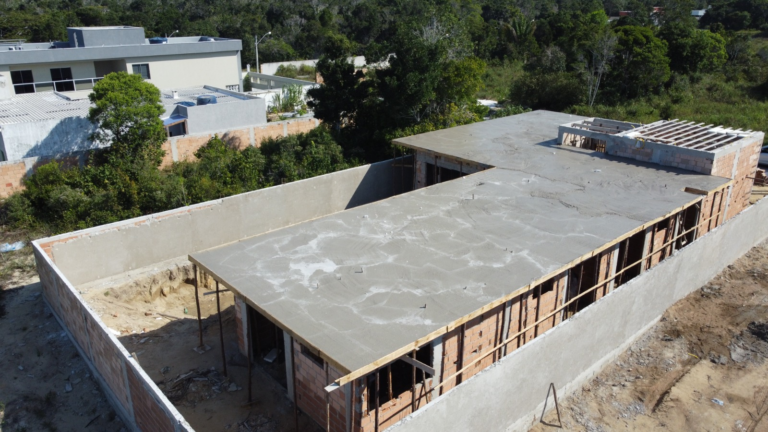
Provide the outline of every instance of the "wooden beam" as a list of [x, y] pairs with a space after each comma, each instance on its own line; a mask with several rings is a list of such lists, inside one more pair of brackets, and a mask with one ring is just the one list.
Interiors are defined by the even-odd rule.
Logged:
[[412, 358], [407, 355], [403, 355], [397, 359], [406, 362], [432, 376], [436, 375], [435, 369], [419, 361], [414, 358]]

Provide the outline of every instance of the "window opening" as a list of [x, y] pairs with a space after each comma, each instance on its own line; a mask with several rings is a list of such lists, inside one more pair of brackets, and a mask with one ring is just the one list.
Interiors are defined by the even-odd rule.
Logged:
[[54, 81], [54, 87], [57, 92], [75, 91], [75, 88], [71, 68], [52, 68], [50, 70], [52, 81]]
[[[379, 369], [379, 402], [380, 406], [393, 399], [397, 398], [405, 392], [412, 390], [413, 370], [414, 366], [401, 360], [397, 360], [389, 365], [389, 367], [385, 366]], [[375, 388], [376, 374], [372, 373], [367, 376], [368, 390], [368, 411], [371, 412], [376, 409], [376, 401]], [[416, 357], [417, 360], [427, 365], [433, 365], [431, 344], [427, 344], [416, 351]], [[428, 378], [425, 372], [416, 367], [416, 385], [422, 383]]]
[[11, 74], [12, 82], [14, 85], [15, 94], [35, 93], [35, 89], [33, 75], [31, 70], [23, 70], [21, 71], [12, 71]]
[[141, 75], [143, 79], [151, 79], [150, 75], [149, 66], [148, 64], [135, 64], [133, 65], [132, 66], [133, 74]]

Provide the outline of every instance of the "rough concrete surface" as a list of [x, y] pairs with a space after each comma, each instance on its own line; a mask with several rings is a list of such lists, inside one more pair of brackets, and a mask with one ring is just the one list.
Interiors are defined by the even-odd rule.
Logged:
[[[689, 293], [703, 285], [721, 270], [768, 236], [768, 226], [764, 222], [768, 214], [768, 200], [763, 200], [643, 274], [637, 277], [571, 318], [460, 385], [391, 429], [396, 432], [431, 430], [452, 431], [479, 430], [526, 430], [541, 412], [549, 384], [554, 382], [558, 389], [558, 396], [563, 397], [579, 387], [620, 353], [661, 316], [666, 309]], [[468, 406], [483, 407], [470, 416], [465, 415]]]
[[190, 259], [263, 310], [277, 322], [350, 371], [357, 370], [558, 269], [625, 234], [698, 198], [682, 191], [686, 186], [709, 191], [726, 183], [727, 179], [621, 160], [590, 151], [556, 146], [558, 125], [573, 120], [575, 116], [542, 111], [424, 134], [402, 140], [444, 154], [490, 164], [496, 168], [205, 252], [193, 254]]

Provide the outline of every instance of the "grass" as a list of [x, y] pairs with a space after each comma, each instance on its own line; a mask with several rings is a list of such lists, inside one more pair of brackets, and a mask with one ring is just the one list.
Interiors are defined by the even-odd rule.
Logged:
[[483, 77], [484, 87], [475, 95], [479, 99], [489, 99], [498, 101], [502, 101], [508, 98], [512, 82], [523, 74], [522, 62], [492, 62], [486, 67], [486, 71]]
[[598, 105], [591, 107], [583, 105], [572, 107], [569, 111], [579, 115], [600, 117], [644, 123], [648, 123], [661, 119], [677, 119], [751, 130], [768, 131], [768, 100], [757, 92], [755, 86], [744, 83], [727, 82], [724, 77], [717, 75], [708, 75], [688, 89], [668, 92], [664, 94], [630, 101], [616, 105]]

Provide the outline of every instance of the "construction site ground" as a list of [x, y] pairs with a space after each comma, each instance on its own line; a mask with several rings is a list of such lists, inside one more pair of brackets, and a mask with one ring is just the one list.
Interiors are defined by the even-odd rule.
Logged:
[[[596, 432], [624, 430], [633, 431], [709, 431], [768, 432], [768, 288], [768, 242], [764, 242], [729, 266], [708, 284], [677, 303], [665, 313], [659, 322], [632, 344], [630, 348], [573, 394], [559, 401], [560, 421], [564, 430]], [[551, 410], [530, 431], [540, 432], [560, 430], [556, 410]], [[550, 397], [549, 408], [554, 405]]]
[[[721, 273], [717, 278], [673, 306], [653, 328], [640, 337], [629, 349], [573, 394], [559, 401], [562, 424], [565, 430], [586, 431], [639, 430], [685, 430], [768, 431], [768, 343], [765, 326], [768, 319], [768, 246], [764, 242]], [[293, 408], [282, 387], [259, 367], [253, 369], [253, 404], [247, 405], [247, 371], [244, 358], [237, 354], [231, 294], [224, 294], [222, 301], [229, 379], [223, 376], [215, 295], [201, 295], [205, 344], [212, 348], [201, 355], [192, 350], [198, 345], [194, 292], [189, 283], [178, 283], [172, 290], [150, 292], [148, 296], [105, 289], [83, 292], [84, 297], [100, 316], [190, 423], [196, 430], [263, 431], [294, 431]], [[29, 245], [22, 250], [0, 255], [0, 335], [0, 431], [119, 431], [126, 429], [41, 296]], [[0, 229], [0, 241], [12, 242], [24, 238]], [[320, 429], [305, 416], [299, 416], [301, 430]], [[552, 431], [558, 428], [536, 421], [533, 431]], [[555, 410], [544, 416], [545, 423], [558, 424]], [[767, 194], [768, 188], [756, 189], [756, 197]]]
[[[238, 352], [233, 297], [230, 292], [222, 292], [220, 297], [228, 377], [224, 376], [215, 290], [210, 285], [199, 290], [204, 344], [207, 350], [200, 354], [193, 349], [199, 346], [199, 330], [194, 287], [186, 277], [172, 285], [158, 283], [158, 279], [171, 274], [173, 279], [186, 272], [177, 270], [134, 276], [134, 280], [118, 288], [83, 289], [81, 293], [88, 304], [99, 314], [106, 325], [118, 338], [194, 429], [200, 431], [234, 431], [275, 432], [296, 430], [293, 406], [283, 387], [264, 370], [269, 366], [261, 358], [252, 360], [256, 364], [252, 370], [252, 403], [248, 403], [247, 374], [247, 358]], [[299, 427], [302, 431], [319, 430], [319, 426], [306, 416], [298, 415]], [[101, 281], [98, 286], [110, 286], [109, 281]], [[126, 278], [120, 277], [115, 281], [118, 286]], [[164, 289], [153, 289], [163, 284]], [[274, 367], [286, 367], [282, 364]]]

